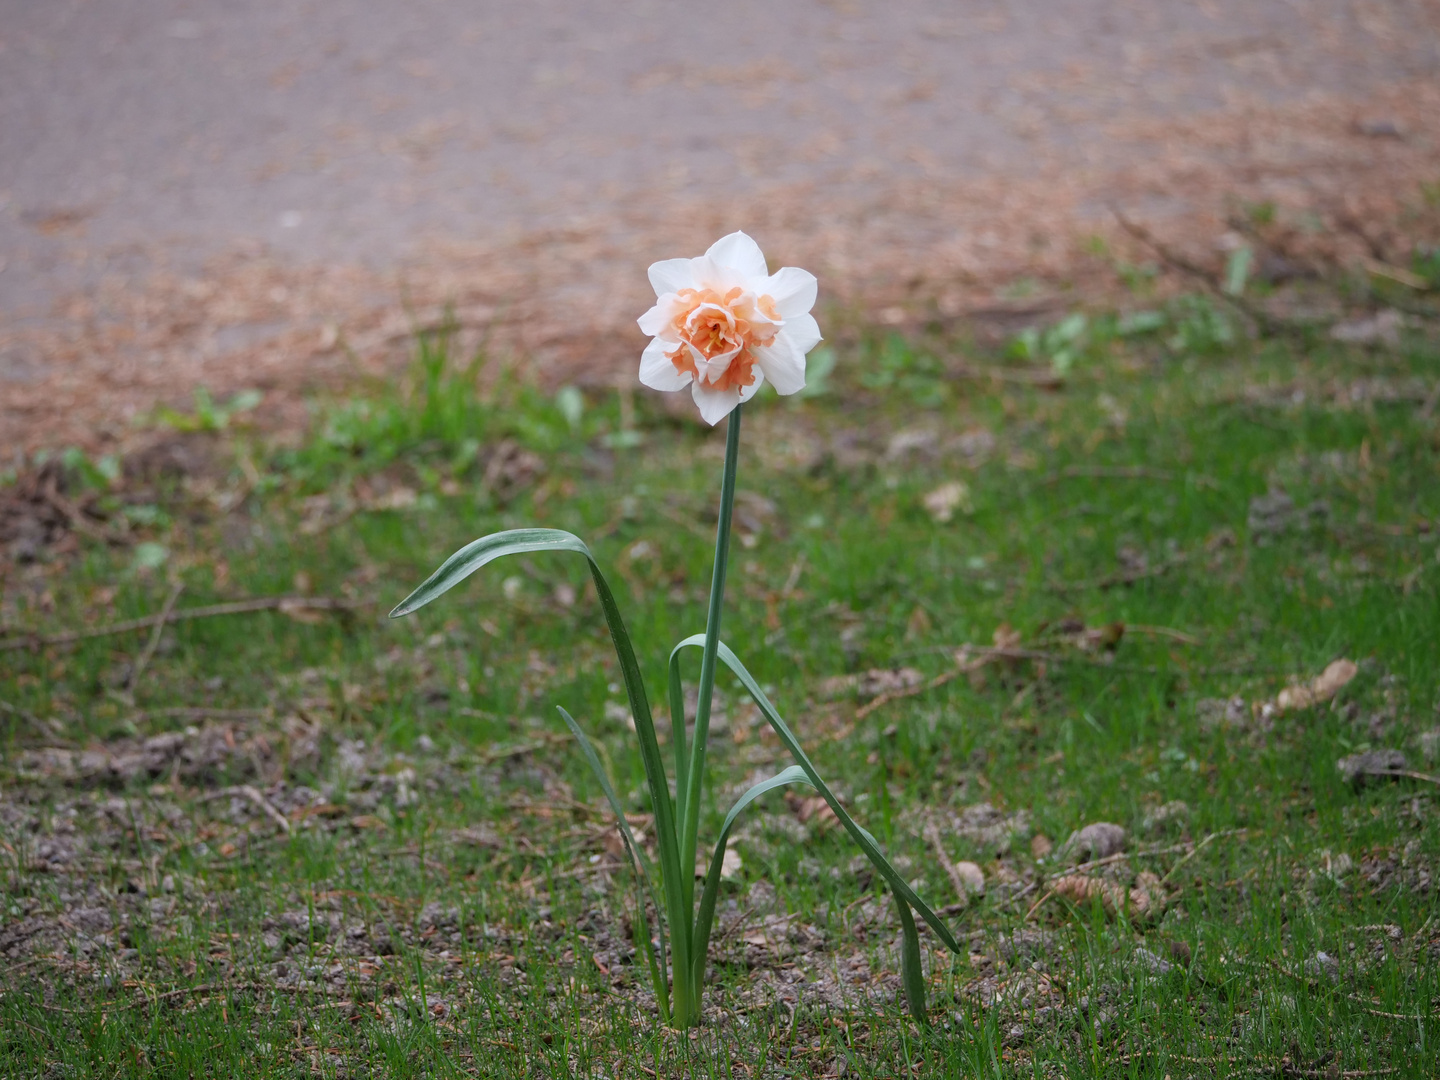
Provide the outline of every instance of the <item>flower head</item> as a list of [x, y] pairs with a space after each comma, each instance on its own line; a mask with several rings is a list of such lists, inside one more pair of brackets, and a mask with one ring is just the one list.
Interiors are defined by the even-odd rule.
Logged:
[[817, 278], [802, 269], [787, 266], [770, 276], [763, 254], [754, 240], [741, 231], [717, 240], [701, 258], [656, 261], [649, 269], [649, 279], [657, 295], [657, 303], [638, 320], [641, 330], [653, 338], [641, 357], [639, 377], [642, 384], [661, 391], [675, 391], [688, 386], [705, 422], [715, 425], [742, 402], [750, 400], [767, 378], [781, 395], [793, 394], [805, 386], [805, 355], [822, 339], [811, 310], [816, 298]]

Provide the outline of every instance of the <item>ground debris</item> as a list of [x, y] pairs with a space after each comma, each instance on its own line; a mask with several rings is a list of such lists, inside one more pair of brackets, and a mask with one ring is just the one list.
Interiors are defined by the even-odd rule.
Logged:
[[1303, 685], [1293, 685], [1281, 691], [1275, 700], [1274, 707], [1278, 713], [1312, 707], [1330, 700], [1358, 674], [1359, 666], [1345, 657], [1331, 662], [1318, 677]]
[[958, 811], [947, 809], [932, 813], [933, 824], [941, 836], [950, 835], [957, 836], [988, 856], [1005, 856], [1015, 843], [1028, 837], [1031, 830], [1030, 812], [1022, 808], [1008, 814], [987, 801], [966, 806]]
[[1337, 761], [1337, 768], [1344, 782], [1358, 788], [1374, 782], [1396, 779], [1396, 774], [1404, 771], [1408, 768], [1406, 758], [1402, 751], [1391, 749], [1382, 749], [1346, 756]]
[[1188, 804], [1181, 800], [1172, 800], [1147, 812], [1142, 819], [1141, 831], [1150, 837], [1167, 832], [1184, 830], [1188, 826], [1191, 815], [1191, 810]]
[[262, 733], [227, 724], [213, 724], [139, 738], [125, 738], [91, 749], [48, 747], [21, 751], [11, 760], [17, 775], [28, 780], [52, 780], [81, 785], [122, 785], [138, 779], [156, 779], [173, 775], [193, 783], [216, 784], [224, 779], [257, 776], [269, 763], [279, 761], [291, 766], [318, 761], [317, 733], [296, 717], [277, 732]]
[[1245, 727], [1250, 715], [1247, 703], [1243, 697], [1236, 696], [1229, 698], [1208, 698], [1197, 701], [1195, 707], [1196, 718], [1203, 730], [1210, 731], [1223, 727]]
[[1321, 500], [1300, 508], [1288, 494], [1280, 490], [1272, 490], [1266, 494], [1251, 499], [1247, 517], [1247, 525], [1252, 541], [1262, 547], [1273, 539], [1290, 531], [1304, 531], [1324, 523], [1329, 519], [1330, 509], [1328, 502]]
[[1365, 345], [1384, 345], [1393, 346], [1398, 344], [1404, 323], [1403, 315], [1395, 309], [1387, 309], [1370, 316], [1337, 323], [1330, 328], [1329, 335], [1333, 340], [1350, 344]]
[[1128, 889], [1118, 882], [1097, 875], [1077, 873], [1066, 875], [1054, 881], [1047, 896], [1059, 896], [1078, 906], [1086, 906], [1098, 897], [1106, 914], [1115, 917], [1123, 914], [1138, 921], [1152, 921], [1164, 913], [1168, 899], [1158, 876], [1148, 871], [1141, 871], [1136, 877], [1136, 884]]
[[1075, 831], [1062, 846], [1062, 857], [1072, 862], [1079, 862], [1105, 859], [1124, 850], [1128, 837], [1127, 831], [1120, 825], [1106, 822], [1095, 822]]
[[916, 668], [904, 667], [897, 669], [870, 669], [862, 673], [829, 677], [820, 682], [818, 692], [822, 699], [829, 700], [851, 695], [864, 699], [870, 699], [884, 694], [907, 691], [925, 683], [925, 675]]

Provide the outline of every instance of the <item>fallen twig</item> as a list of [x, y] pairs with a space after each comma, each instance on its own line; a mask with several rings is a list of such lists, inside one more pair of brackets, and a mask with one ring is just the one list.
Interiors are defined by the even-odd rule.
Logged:
[[183, 581], [176, 581], [167, 596], [146, 646], [132, 668], [126, 683], [127, 690], [132, 696], [145, 670], [158, 648], [166, 624], [169, 620], [175, 604], [184, 588]]
[[1160, 886], [1165, 886], [1178, 870], [1197, 855], [1215, 839], [1244, 834], [1249, 830], [1243, 828], [1236, 828], [1209, 834], [1188, 854], [1181, 858], [1160, 880]]
[[[315, 994], [323, 996], [331, 996], [331, 992], [319, 987], [292, 987], [254, 983], [205, 983], [142, 996], [134, 1000], [102, 1002], [93, 1007], [104, 1012], [119, 1012], [180, 997], [217, 992], [251, 991], [258, 993], [271, 993], [293, 995]], [[44, 1010], [72, 1015], [88, 1015], [93, 1010], [73, 1008], [35, 1001]], [[144, 986], [136, 984], [127, 988], [145, 990]], [[349, 1002], [333, 1002], [334, 1007], [349, 1004]]]
[[1431, 284], [1426, 278], [1402, 268], [1394, 266], [1378, 258], [1362, 256], [1360, 260], [1362, 266], [1371, 275], [1391, 280], [1417, 291], [1427, 291]]
[[[1348, 992], [1337, 990], [1338, 995], [1358, 1005], [1368, 1014], [1388, 1019], [1409, 1020], [1423, 1020], [1424, 1016], [1420, 1014], [1406, 1014], [1390, 1012], [1373, 1007], [1376, 1003], [1370, 1000]], [[1293, 971], [1272, 958], [1268, 962], [1268, 966], [1291, 979], [1304, 983], [1314, 989], [1323, 989], [1327, 986], [1320, 979]]]
[[249, 708], [220, 708], [184, 706], [142, 710], [138, 711], [129, 718], [137, 723], [147, 720], [163, 718], [168, 719], [199, 720], [247, 720], [260, 719], [269, 715], [269, 710]]
[[1287, 1077], [1325, 1078], [1323, 1080], [1361, 1080], [1368, 1077], [1392, 1075], [1400, 1070], [1395, 1067], [1342, 1071], [1334, 1067], [1299, 1067], [1286, 1058], [1275, 1064], [1243, 1063], [1222, 1057], [1200, 1058], [1154, 1050], [1125, 1053], [1112, 1060], [1114, 1064], [1125, 1065], [1133, 1062], [1162, 1056], [1167, 1061], [1202, 1067], [1212, 1071], [1208, 1075], [1220, 1075], [1224, 1068], [1238, 1068], [1250, 1073]]
[[114, 623], [88, 630], [66, 631], [51, 635], [25, 634], [0, 642], [0, 652], [29, 648], [40, 648], [74, 643], [83, 640], [126, 633], [171, 623], [214, 617], [274, 610], [285, 611], [349, 611], [374, 602], [323, 597], [273, 596], [171, 611], [163, 617], [158, 614]]
[[905, 689], [884, 692], [856, 711], [855, 718], [857, 722], [887, 703], [901, 698], [914, 696], [939, 687], [959, 676], [977, 670], [992, 659], [994, 654], [999, 654], [1003, 650], [981, 650], [982, 654], [972, 661], [957, 661], [956, 667], [933, 678], [920, 686]]
[[0, 699], [0, 711], [16, 716], [30, 724], [47, 737], [59, 739], [66, 739], [63, 730], [56, 722], [43, 720], [29, 711]]
[[1265, 332], [1303, 332], [1305, 325], [1277, 318], [1262, 308], [1220, 288], [1211, 272], [1176, 253], [1143, 226], [1131, 220], [1117, 207], [1112, 205], [1110, 209], [1124, 230], [1156, 253], [1164, 263], [1197, 281], [1211, 294], [1246, 317]]
[[951, 377], [1014, 383], [1032, 386], [1042, 389], [1055, 389], [1064, 385], [1065, 376], [1051, 369], [1040, 370], [989, 366], [982, 368], [974, 368], [966, 367], [950, 370]]
[[960, 903], [965, 906], [969, 901], [969, 893], [954, 863], [944, 849], [938, 829], [932, 822], [926, 829], [925, 834], [938, 858], [948, 874], [955, 889]]
[[541, 735], [537, 740], [492, 749], [478, 756], [482, 764], [488, 765], [524, 755], [569, 741], [571, 737], [568, 733], [553, 733]]
[[1368, 771], [1363, 775], [1370, 776], [1390, 776], [1407, 778], [1440, 785], [1440, 777], [1411, 770], [1398, 769], [1380, 770]]
[[246, 784], [221, 789], [201, 796], [199, 801], [207, 802], [226, 797], [242, 796], [248, 799], [272, 819], [283, 832], [287, 834], [291, 832], [290, 822], [258, 789], [251, 785]]
[[124, 542], [123, 536], [92, 522], [81, 509], [59, 492], [55, 481], [52, 477], [41, 489], [40, 494], [54, 509], [64, 516], [73, 530], [92, 539], [109, 544], [119, 544]]
[[1049, 876], [1052, 880], [1071, 874], [1084, 872], [1134, 857], [1158, 857], [1164, 855], [1191, 851], [1192, 845], [1187, 843], [1156, 849], [1144, 849], [1132, 852], [1120, 852], [1104, 858], [1080, 864], [1073, 867], [1057, 871]]
[[1122, 572], [1097, 579], [1089, 579], [1076, 582], [1057, 582], [1050, 584], [1049, 588], [1056, 592], [1082, 591], [1093, 588], [1104, 590], [1118, 585], [1132, 584], [1138, 581], [1163, 575], [1176, 566], [1180, 565], [1188, 560], [1188, 554], [1180, 553], [1152, 567]]
[[1037, 911], [1056, 895], [1057, 890], [1052, 888], [1043, 894], [1027, 912], [1021, 922], [1027, 922], [1034, 916]]
[[1141, 466], [1098, 466], [1074, 465], [1061, 470], [1046, 477], [1042, 483], [1053, 486], [1062, 479], [1073, 478], [1152, 479], [1166, 481], [1174, 480], [1177, 476], [1173, 472]]
[[[1086, 655], [1071, 655], [1024, 648], [978, 648], [966, 645], [957, 651], [957, 655], [976, 654], [973, 660], [957, 661], [956, 667], [916, 686], [884, 692], [857, 710], [854, 717], [856, 723], [889, 702], [920, 695], [954, 680], [958, 676], [972, 672], [997, 659], [1029, 660], [1057, 664], [1082, 664], [1124, 673], [1158, 675], [1167, 670], [1157, 666], [1124, 664]], [[1252, 669], [1251, 661], [1235, 664], [1218, 665], [1202, 668], [1182, 668], [1188, 675], [1231, 674]]]
[[1127, 634], [1136, 633], [1146, 636], [1153, 636], [1166, 637], [1187, 645], [1198, 646], [1203, 643], [1200, 639], [1180, 631], [1166, 627], [1134, 624], [1125, 624], [1125, 630]]

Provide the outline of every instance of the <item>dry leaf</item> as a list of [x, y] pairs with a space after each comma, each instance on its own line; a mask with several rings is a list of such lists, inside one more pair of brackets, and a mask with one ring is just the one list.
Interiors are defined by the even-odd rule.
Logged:
[[1018, 648], [1022, 640], [1021, 634], [1006, 622], [999, 625], [992, 634], [992, 640], [995, 648], [1005, 650]]
[[302, 601], [282, 601], [278, 608], [280, 613], [297, 622], [313, 625], [324, 621], [324, 615], [319, 611], [311, 607], [306, 606]]
[[1305, 686], [1295, 685], [1282, 690], [1274, 701], [1275, 711], [1282, 712], [1312, 707], [1330, 700], [1358, 674], [1358, 665], [1349, 659], [1341, 658], [1329, 664], [1319, 676]]
[[983, 896], [985, 892], [985, 876], [979, 865], [973, 862], [961, 860], [954, 864], [954, 873], [957, 880], [962, 884], [967, 895]]
[[905, 640], [909, 641], [924, 637], [930, 633], [933, 627], [932, 619], [923, 607], [917, 605], [913, 610], [907, 621]]
[[799, 799], [792, 803], [800, 822], [821, 830], [825, 830], [836, 824], [838, 819], [834, 811], [823, 797], [818, 795]]
[[944, 523], [952, 519], [956, 510], [968, 515], [975, 512], [968, 485], [964, 481], [954, 480], [941, 485], [925, 495], [922, 501], [926, 510], [936, 522]]
[[918, 686], [925, 682], [925, 676], [917, 669], [908, 667], [894, 670], [882, 669], [871, 669], [861, 674], [834, 676], [822, 680], [817, 689], [822, 699], [829, 700], [851, 694], [864, 698], [873, 698], [883, 693], [902, 692]]

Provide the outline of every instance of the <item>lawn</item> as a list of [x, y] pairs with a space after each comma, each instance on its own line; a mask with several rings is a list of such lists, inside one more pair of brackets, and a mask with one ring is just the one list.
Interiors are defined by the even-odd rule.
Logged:
[[[444, 331], [421, 336], [407, 384], [319, 402], [303, 436], [262, 437], [246, 426], [254, 398], [157, 416], [148, 449], [121, 461], [68, 453], [22, 469], [2, 489], [9, 527], [0, 616], [0, 1072], [7, 1076], [961, 1077], [1434, 1076], [1440, 989], [1435, 758], [1440, 755], [1440, 417], [1434, 404], [1440, 345], [1413, 326], [1393, 345], [1340, 345], [1316, 329], [1250, 338], [1225, 310], [1194, 296], [1127, 316], [1095, 315], [999, 343], [937, 324], [902, 335], [860, 325], [813, 358], [809, 392], [747, 405], [724, 637], [756, 675], [827, 778], [969, 951], [953, 957], [922, 927], [931, 1023], [914, 1022], [899, 991], [896, 917], [881, 883], [810, 791], [768, 794], [742, 817], [721, 896], [702, 1026], [679, 1033], [660, 1024], [639, 935], [636, 893], [611, 812], [555, 709], [563, 705], [587, 728], [641, 838], [653, 822], [617, 667], [584, 564], [551, 555], [500, 560], [413, 617], [385, 614], [455, 548], [484, 533], [531, 524], [571, 530], [589, 542], [617, 591], [665, 736], [665, 661], [672, 643], [703, 628], [724, 439], [645, 391], [543, 391], [498, 364], [453, 355]], [[791, 762], [757, 711], [721, 672], [701, 835], [713, 837], [736, 794]]]

